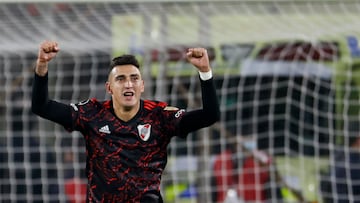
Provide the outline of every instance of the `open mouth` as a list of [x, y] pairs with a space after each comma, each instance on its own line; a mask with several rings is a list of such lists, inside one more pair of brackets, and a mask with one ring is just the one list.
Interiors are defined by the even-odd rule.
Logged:
[[130, 96], [134, 96], [134, 93], [132, 92], [125, 92], [123, 95], [127, 97]]

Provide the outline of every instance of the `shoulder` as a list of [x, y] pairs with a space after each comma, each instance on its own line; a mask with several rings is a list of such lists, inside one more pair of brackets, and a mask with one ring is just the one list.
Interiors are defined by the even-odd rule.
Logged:
[[178, 107], [170, 106], [165, 102], [158, 101], [152, 100], [144, 100], [144, 108], [148, 110], [153, 110], [157, 108], [161, 109], [165, 111], [174, 111], [176, 112], [180, 110]]
[[77, 103], [72, 103], [71, 105], [75, 111], [78, 111], [80, 109], [85, 109], [87, 110], [92, 109], [105, 108], [109, 108], [111, 105], [111, 101], [107, 100], [108, 101], [100, 101], [95, 98], [91, 98], [91, 99], [84, 100]]
[[165, 109], [167, 108], [167, 104], [168, 103], [159, 101], [151, 100], [144, 100], [143, 103], [145, 109], [150, 110], [161, 109]]
[[178, 111], [179, 109], [179, 108], [172, 106], [166, 106], [164, 109], [164, 110], [169, 111]]
[[[145, 110], [155, 112], [165, 116], [165, 117], [169, 118], [173, 117], [173, 118], [177, 119], [181, 117], [185, 111], [184, 109], [180, 109], [176, 107], [170, 106], [165, 102], [162, 102], [150, 100], [144, 100], [143, 105]], [[169, 121], [171, 120], [173, 119], [169, 119]]]

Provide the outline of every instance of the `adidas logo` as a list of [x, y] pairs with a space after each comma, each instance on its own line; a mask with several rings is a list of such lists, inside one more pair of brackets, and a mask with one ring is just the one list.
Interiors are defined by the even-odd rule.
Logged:
[[99, 129], [99, 132], [106, 133], [106, 134], [110, 134], [111, 133], [109, 129], [109, 126], [107, 125], [104, 126]]

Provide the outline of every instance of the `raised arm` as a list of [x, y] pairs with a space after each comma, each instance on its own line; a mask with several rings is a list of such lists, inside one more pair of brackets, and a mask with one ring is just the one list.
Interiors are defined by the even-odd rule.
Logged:
[[206, 49], [202, 48], [190, 48], [186, 54], [188, 61], [198, 69], [200, 78], [202, 97], [202, 109], [187, 112], [181, 120], [179, 128], [182, 135], [184, 135], [190, 132], [212, 125], [220, 119], [220, 111], [216, 91], [213, 80], [212, 70], [210, 66], [208, 54]]
[[54, 58], [59, 50], [57, 43], [52, 41], [45, 41], [40, 44], [37, 61], [35, 67], [35, 74], [33, 83], [32, 100], [32, 112], [44, 118], [60, 124], [67, 128], [71, 126], [71, 109], [70, 105], [63, 104], [49, 99], [48, 96], [48, 62]]

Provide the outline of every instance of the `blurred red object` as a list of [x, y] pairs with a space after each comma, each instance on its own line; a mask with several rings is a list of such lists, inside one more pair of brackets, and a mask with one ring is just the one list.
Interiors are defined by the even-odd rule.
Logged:
[[70, 203], [85, 203], [86, 201], [86, 195], [87, 187], [86, 182], [78, 178], [74, 178], [65, 181], [65, 191], [67, 198], [68, 199]]

